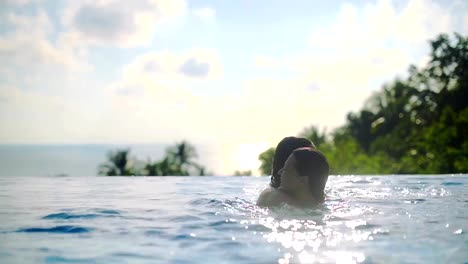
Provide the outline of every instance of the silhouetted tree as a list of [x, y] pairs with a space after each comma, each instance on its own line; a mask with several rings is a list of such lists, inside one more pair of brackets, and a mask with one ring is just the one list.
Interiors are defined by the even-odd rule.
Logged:
[[241, 171], [237, 170], [234, 172], [234, 176], [252, 176], [252, 172], [251, 170]]
[[189, 169], [194, 168], [196, 164], [194, 161], [198, 156], [195, 147], [189, 143], [185, 141], [181, 141], [180, 143], [176, 143], [174, 146], [170, 147], [166, 150], [166, 156], [169, 161], [175, 164], [178, 168], [179, 172], [183, 175], [189, 175]]
[[195, 161], [197, 155], [195, 147], [185, 141], [181, 142], [167, 148], [165, 154], [164, 158], [160, 161], [151, 162], [149, 159], [144, 167], [143, 174], [147, 176], [181, 176], [198, 175], [202, 176], [206, 174], [206, 168]]
[[259, 155], [259, 159], [261, 163], [260, 167], [259, 168], [261, 175], [271, 175], [272, 171], [272, 167], [274, 154], [275, 152], [275, 148], [272, 147], [267, 150], [263, 152]]
[[134, 170], [132, 162], [129, 157], [130, 149], [123, 149], [121, 150], [112, 151], [108, 153], [108, 160], [106, 163], [99, 165], [99, 174], [109, 176], [124, 176], [135, 175], [135, 170]]
[[305, 128], [299, 135], [299, 137], [303, 137], [308, 139], [312, 141], [317, 148], [320, 148], [321, 145], [325, 144], [327, 140], [326, 132], [324, 129], [321, 133], [318, 128], [318, 127], [312, 125], [312, 126]]

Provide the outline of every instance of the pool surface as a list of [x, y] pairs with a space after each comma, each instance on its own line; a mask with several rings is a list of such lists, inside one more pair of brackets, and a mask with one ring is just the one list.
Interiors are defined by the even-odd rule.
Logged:
[[0, 177], [0, 263], [223, 263], [468, 263], [468, 175], [445, 175], [419, 176], [331, 176], [327, 185], [327, 199], [323, 206], [315, 209], [303, 210], [287, 207], [270, 210], [255, 207], [255, 201], [260, 191], [267, 185], [269, 178], [241, 177]]

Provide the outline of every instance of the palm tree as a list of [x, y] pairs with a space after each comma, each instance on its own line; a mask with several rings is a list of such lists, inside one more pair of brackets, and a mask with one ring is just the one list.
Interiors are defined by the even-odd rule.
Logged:
[[175, 164], [178, 168], [179, 172], [182, 176], [189, 175], [189, 169], [197, 169], [198, 165], [194, 160], [198, 157], [195, 147], [186, 141], [181, 141], [183, 142], [177, 143], [171, 147], [166, 150], [166, 162], [171, 162]]
[[168, 148], [167, 152], [168, 156], [171, 156], [177, 162], [181, 165], [192, 164], [193, 164], [193, 159], [198, 157], [195, 147], [186, 141], [181, 141], [180, 143], [176, 143], [175, 146]]
[[320, 148], [320, 145], [323, 145], [327, 140], [326, 132], [325, 129], [320, 132], [319, 128], [313, 125], [309, 127], [306, 127], [299, 135], [300, 137], [304, 137], [312, 141], [317, 148]]
[[161, 161], [152, 163], [148, 162], [144, 168], [145, 173], [143, 173], [147, 176], [187, 176], [188, 172], [181, 170], [181, 167], [171, 159], [169, 159], [171, 158], [167, 156]]
[[129, 175], [137, 175], [135, 174], [150, 176], [181, 176], [198, 175], [202, 176], [206, 174], [206, 168], [196, 163], [197, 154], [194, 146], [185, 141], [183, 141], [166, 149], [165, 157], [160, 161], [153, 162], [149, 159], [144, 165], [140, 166], [139, 160], [131, 160], [129, 157], [130, 150], [126, 149], [109, 152], [108, 157], [108, 161], [99, 166], [99, 174], [102, 175], [112, 176]]
[[143, 174], [147, 176], [159, 176], [160, 174], [160, 164], [157, 162], [152, 163], [149, 159], [145, 166], [143, 170]]
[[108, 160], [106, 163], [99, 165], [99, 174], [109, 176], [127, 176], [136, 174], [133, 168], [132, 162], [129, 157], [130, 149], [119, 149], [121, 150], [112, 151], [108, 153]]

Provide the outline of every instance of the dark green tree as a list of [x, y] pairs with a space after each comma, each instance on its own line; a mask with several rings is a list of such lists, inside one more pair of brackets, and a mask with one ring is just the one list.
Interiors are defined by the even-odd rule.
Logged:
[[118, 150], [112, 151], [108, 153], [108, 161], [103, 164], [99, 165], [99, 174], [109, 176], [126, 176], [135, 175], [136, 172], [133, 166], [133, 161], [129, 158], [130, 150], [128, 149], [122, 149]]
[[275, 152], [275, 148], [272, 147], [267, 150], [263, 152], [259, 155], [259, 159], [261, 163], [260, 167], [259, 168], [261, 175], [271, 175], [272, 171], [272, 167], [274, 154]]
[[326, 130], [325, 129], [320, 132], [319, 128], [316, 126], [312, 125], [312, 126], [305, 128], [299, 135], [299, 137], [303, 137], [308, 139], [312, 141], [317, 148], [319, 148], [327, 142]]
[[159, 161], [153, 161], [149, 160], [145, 163], [129, 157], [130, 153], [129, 149], [116, 150], [108, 153], [108, 161], [100, 165], [98, 173], [102, 175], [112, 176], [131, 175], [158, 176], [173, 176], [206, 175], [206, 168], [195, 161], [197, 155], [195, 147], [185, 141], [183, 141], [167, 148], [164, 157]]
[[252, 172], [251, 170], [239, 171], [241, 170], [237, 170], [234, 172], [234, 176], [252, 176]]
[[198, 175], [202, 176], [206, 174], [206, 168], [195, 161], [198, 156], [195, 147], [186, 141], [181, 141], [181, 142], [167, 148], [165, 154], [164, 158], [160, 161], [151, 162], [150, 159], [145, 165], [143, 174], [147, 176], [181, 176]]

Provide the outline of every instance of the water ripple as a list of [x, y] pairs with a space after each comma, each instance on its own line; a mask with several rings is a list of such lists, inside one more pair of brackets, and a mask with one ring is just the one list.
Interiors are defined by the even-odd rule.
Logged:
[[41, 218], [44, 219], [76, 219], [83, 218], [88, 219], [95, 218], [99, 216], [98, 214], [80, 214], [62, 213], [53, 213], [55, 214], [50, 214], [43, 217]]
[[223, 204], [224, 203], [220, 200], [214, 199], [203, 198], [199, 198], [201, 199], [195, 199], [189, 202], [191, 203], [188, 204], [193, 205], [200, 205], [217, 206], [222, 206]]
[[465, 185], [461, 182], [444, 182], [442, 183], [441, 184], [441, 185], [446, 186], [454, 186]]
[[238, 228], [237, 220], [233, 219], [224, 219], [226, 220], [215, 221], [208, 224], [208, 226], [212, 227], [216, 229], [223, 229]]
[[97, 212], [103, 214], [108, 215], [120, 215], [120, 212], [116, 210], [106, 209], [102, 209], [104, 210], [100, 210]]
[[52, 213], [41, 218], [46, 220], [57, 219], [68, 220], [71, 219], [92, 219], [100, 217], [113, 217], [121, 215], [118, 211], [114, 210], [97, 210], [96, 213], [74, 213], [68, 212]]
[[426, 199], [421, 198], [418, 198], [414, 199], [408, 199], [404, 200], [404, 203], [410, 204], [414, 204], [421, 203], [426, 201]]
[[87, 258], [67, 258], [59, 256], [49, 256], [45, 258], [45, 263], [96, 263], [96, 261], [95, 259]]
[[36, 233], [58, 233], [69, 234], [82, 233], [86, 233], [92, 231], [92, 229], [78, 226], [66, 225], [62, 226], [58, 226], [47, 228], [38, 227], [28, 228], [19, 229], [15, 232]]
[[116, 252], [112, 254], [111, 255], [111, 256], [116, 257], [132, 258], [143, 259], [149, 259], [153, 258], [153, 256], [138, 254], [130, 252]]
[[211, 241], [212, 239], [213, 238], [201, 237], [200, 237], [193, 233], [189, 233], [191, 234], [179, 234], [172, 237], [171, 236], [171, 240], [176, 241], [181, 241], [186, 242], [191, 244], [190, 240], [191, 241]]
[[171, 218], [170, 221], [177, 222], [188, 222], [202, 220], [202, 218], [196, 216], [188, 215], [183, 215], [185, 216], [180, 216]]
[[167, 232], [166, 232], [162, 230], [157, 229], [153, 229], [151, 230], [146, 231], [143, 233], [147, 236], [166, 237], [167, 236]]

